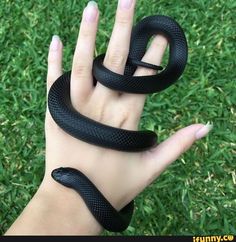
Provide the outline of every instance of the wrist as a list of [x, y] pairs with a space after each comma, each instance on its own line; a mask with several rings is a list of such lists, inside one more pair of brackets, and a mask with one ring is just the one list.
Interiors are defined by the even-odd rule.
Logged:
[[102, 229], [101, 225], [97, 222], [78, 193], [73, 190], [63, 186], [55, 181], [49, 176], [45, 176], [45, 177], [36, 195], [40, 199], [45, 200], [47, 204], [50, 209], [50, 213], [54, 216], [54, 213], [58, 220], [63, 222], [63, 228], [58, 226], [58, 233], [62, 234], [85, 235], [97, 235], [101, 233]]

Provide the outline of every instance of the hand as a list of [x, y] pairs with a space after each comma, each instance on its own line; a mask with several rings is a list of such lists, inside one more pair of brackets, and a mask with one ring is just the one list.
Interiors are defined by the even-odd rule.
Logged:
[[[149, 151], [134, 153], [121, 152], [95, 146], [73, 138], [58, 127], [47, 109], [45, 122], [46, 140], [46, 168], [45, 177], [39, 190], [48, 193], [54, 203], [54, 207], [64, 215], [64, 221], [68, 216], [68, 221], [75, 226], [83, 214], [81, 229], [82, 233], [94, 234], [100, 232], [101, 228], [87, 209], [79, 195], [75, 192], [55, 182], [51, 177], [51, 171], [56, 168], [63, 167], [71, 167], [82, 171], [97, 187], [114, 207], [119, 210], [133, 199], [147, 186], [155, 179], [174, 161], [184, 152], [189, 149], [196, 140], [205, 136], [210, 131], [211, 125], [195, 124], [180, 130], [165, 141]], [[73, 106], [81, 113], [104, 124], [125, 129], [137, 130], [138, 125], [143, 108], [146, 96], [134, 94], [119, 93], [109, 89], [99, 83], [93, 87], [92, 67], [99, 14], [98, 7], [94, 2], [90, 2], [84, 11], [81, 25], [73, 60], [71, 80], [71, 97]], [[115, 24], [106, 54], [104, 65], [111, 70], [122, 75], [125, 65], [128, 54], [135, 4], [135, 0], [124, 0], [119, 3], [117, 10]], [[50, 48], [48, 60], [47, 90], [62, 73], [62, 43], [58, 36], [54, 36]], [[159, 34], [153, 40], [142, 60], [159, 66], [167, 45], [167, 40]], [[155, 71], [139, 67], [134, 75], [154, 75]]]
[[[46, 134], [46, 170], [45, 181], [53, 183], [50, 174], [53, 169], [61, 167], [72, 167], [78, 169], [88, 176], [115, 208], [120, 209], [133, 199], [165, 169], [170, 164], [175, 160], [184, 152], [189, 149], [196, 139], [206, 134], [209, 130], [209, 126], [205, 126], [201, 124], [192, 125], [179, 131], [154, 149], [144, 152], [134, 153], [120, 152], [108, 149], [101, 148], [90, 144], [85, 143], [72, 137], [59, 128], [47, 111], [45, 124]], [[90, 2], [84, 11], [76, 48], [74, 55], [73, 61], [71, 81], [71, 97], [73, 105], [79, 112], [95, 120], [108, 125], [125, 129], [136, 130], [139, 122], [146, 96], [142, 95], [119, 93], [105, 87], [99, 83], [93, 87], [92, 66], [94, 55], [95, 41], [99, 16], [98, 6], [93, 2]], [[129, 45], [135, 5], [135, 1], [125, 1], [127, 5], [121, 1], [117, 9], [115, 24], [106, 54], [104, 65], [111, 70], [119, 74], [123, 73], [129, 49]], [[51, 46], [49, 54], [48, 75], [48, 91], [52, 84], [62, 73], [62, 43], [58, 37], [54, 37]], [[161, 35], [155, 37], [143, 60], [156, 65], [161, 65], [161, 60], [167, 45], [167, 40]], [[139, 68], [134, 75], [154, 75], [155, 71], [143, 68]], [[56, 186], [62, 186], [57, 183]]]

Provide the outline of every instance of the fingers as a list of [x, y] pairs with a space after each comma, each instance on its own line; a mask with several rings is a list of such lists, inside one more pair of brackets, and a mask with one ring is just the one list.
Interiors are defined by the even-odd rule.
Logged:
[[[160, 65], [168, 43], [166, 38], [165, 37], [161, 35], [157, 35], [153, 40], [150, 46], [142, 59], [142, 61], [156, 65]], [[145, 104], [146, 95], [131, 94], [125, 93], [122, 96], [123, 101], [127, 103], [127, 105], [131, 106], [135, 106], [136, 117], [138, 117], [137, 122], [139, 121], [139, 117], [140, 117], [143, 110], [144, 102]], [[155, 75], [156, 71], [154, 70], [142, 67], [138, 67], [134, 75], [135, 76], [142, 76]]]
[[[129, 50], [130, 40], [132, 27], [133, 19], [135, 4], [135, 0], [119, 0], [114, 27], [108, 47], [104, 61], [104, 64], [106, 67], [114, 72], [121, 74], [124, 72], [125, 65], [126, 63]], [[97, 87], [95, 91], [101, 95], [105, 95], [109, 96], [118, 94], [117, 92], [105, 87], [98, 83]]]
[[48, 64], [47, 83], [47, 94], [49, 90], [49, 89], [56, 79], [62, 75], [62, 54], [63, 46], [61, 41], [59, 37], [55, 35], [54, 35], [51, 42], [49, 50], [48, 59]]
[[99, 16], [99, 11], [96, 2], [90, 1], [87, 6], [84, 10], [78, 38], [73, 60], [72, 72], [71, 79], [71, 99], [74, 106], [78, 107], [79, 102], [88, 96], [93, 89], [92, 65], [93, 63], [95, 45], [97, 29], [98, 22]]
[[177, 132], [165, 141], [159, 145], [154, 149], [145, 153], [143, 157], [147, 169], [147, 173], [150, 178], [151, 182], [169, 165], [192, 146], [194, 142], [206, 136], [211, 130], [213, 126], [209, 124], [204, 125], [202, 124], [195, 124], [182, 129]]

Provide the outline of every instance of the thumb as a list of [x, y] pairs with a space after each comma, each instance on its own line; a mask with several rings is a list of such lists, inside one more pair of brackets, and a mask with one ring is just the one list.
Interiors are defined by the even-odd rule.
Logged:
[[146, 152], [143, 157], [147, 170], [147, 174], [151, 175], [151, 180], [153, 180], [165, 170], [165, 168], [178, 158], [182, 154], [186, 151], [192, 146], [194, 142], [206, 136], [212, 129], [214, 126], [208, 123], [205, 125], [201, 124], [197, 124], [191, 125], [180, 130], [163, 142], [155, 148]]

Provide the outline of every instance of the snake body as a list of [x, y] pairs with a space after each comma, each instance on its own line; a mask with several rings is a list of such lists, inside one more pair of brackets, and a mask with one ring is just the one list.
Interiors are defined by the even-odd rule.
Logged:
[[[124, 75], [117, 74], [108, 69], [103, 65], [104, 55], [96, 57], [93, 64], [93, 71], [94, 83], [98, 82], [111, 89], [121, 92], [144, 94], [154, 93], [165, 89], [177, 81], [184, 71], [187, 61], [187, 56], [188, 52], [187, 43], [183, 30], [177, 22], [170, 17], [158, 15], [147, 17], [141, 21], [133, 28], [130, 45], [130, 49], [125, 69]], [[133, 131], [117, 128], [102, 124], [83, 115], [73, 108], [70, 97], [70, 80], [71, 72], [67, 72], [57, 79], [50, 89], [48, 97], [48, 105], [51, 115], [56, 123], [67, 133], [76, 138], [95, 145], [121, 151], [136, 152], [149, 149], [157, 144], [157, 137], [155, 133], [151, 131]], [[52, 177], [60, 183], [77, 191], [84, 200], [91, 212], [103, 227], [111, 231], [122, 231], [127, 227], [132, 216], [133, 203], [132, 202], [118, 212], [112, 207], [106, 199], [85, 175], [78, 171], [71, 168], [59, 168], [52, 172]], [[169, 45], [169, 60], [167, 66], [158, 74], [150, 76], [133, 76], [138, 66], [142, 66], [157, 70], [162, 68], [151, 64], [142, 62], [141, 60], [145, 53], [148, 42], [152, 36], [158, 34], [162, 34], [168, 39]]]

